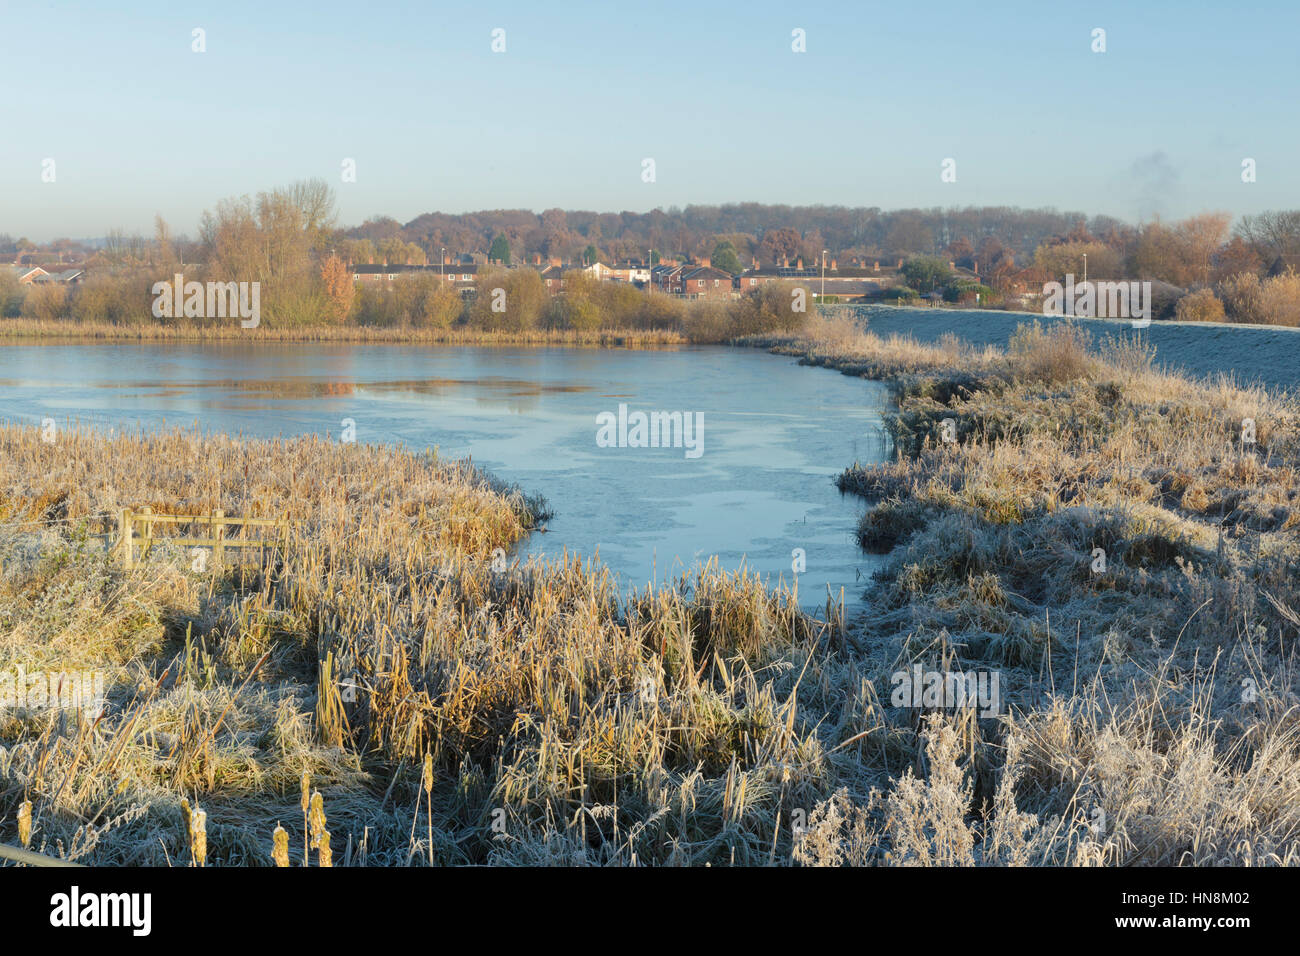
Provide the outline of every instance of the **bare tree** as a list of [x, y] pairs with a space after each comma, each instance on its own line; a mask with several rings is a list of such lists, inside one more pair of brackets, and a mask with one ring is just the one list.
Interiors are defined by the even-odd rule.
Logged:
[[1300, 210], [1285, 211], [1267, 211], [1251, 216], [1244, 216], [1237, 228], [1237, 234], [1250, 245], [1265, 264], [1271, 263], [1281, 256], [1292, 256], [1300, 254]]

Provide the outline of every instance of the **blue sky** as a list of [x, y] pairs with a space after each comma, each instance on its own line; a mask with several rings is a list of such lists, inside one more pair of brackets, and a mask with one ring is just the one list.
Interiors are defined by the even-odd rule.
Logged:
[[[4, 4], [0, 57], [10, 80], [0, 110], [0, 232], [38, 239], [100, 236], [113, 227], [146, 232], [160, 212], [178, 233], [195, 234], [199, 213], [220, 199], [316, 176], [335, 185], [343, 224], [384, 213], [405, 222], [424, 211], [560, 207], [612, 211], [742, 201], [880, 206], [1048, 205], [1134, 219], [1225, 209], [1235, 214], [1300, 206], [1295, 37], [1300, 31], [1300, 3], [1109, 3], [684, 3], [300, 4], [125, 2]], [[1257, 183], [1240, 182], [1244, 157], [1257, 160]], [[342, 159], [356, 159], [357, 182], [340, 182]], [[941, 162], [956, 159], [957, 182], [940, 182]], [[1091, 52], [1093, 28], [1106, 29], [1106, 53]], [[491, 30], [505, 29], [506, 53], [491, 52]], [[206, 30], [206, 53], [191, 52], [194, 27]], [[806, 30], [806, 54], [791, 51], [793, 29]], [[55, 182], [41, 182], [42, 160], [55, 159]], [[655, 160], [656, 182], [641, 181], [644, 158]]]

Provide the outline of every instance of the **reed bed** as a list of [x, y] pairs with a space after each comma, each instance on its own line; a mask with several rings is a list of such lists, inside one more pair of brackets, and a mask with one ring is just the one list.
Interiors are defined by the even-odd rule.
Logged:
[[829, 321], [805, 335], [765, 344], [820, 366], [887, 378], [899, 403], [886, 422], [897, 454], [889, 463], [847, 468], [838, 485], [872, 503], [858, 528], [861, 544], [891, 556], [869, 592], [873, 610], [852, 634], [863, 669], [880, 677], [919, 662], [945, 672], [998, 672], [1006, 710], [996, 721], [933, 712], [917, 727], [925, 758], [866, 803], [841, 798], [827, 805], [805, 857], [839, 861], [886, 857], [898, 863], [1065, 863], [1085, 865], [1300, 864], [1300, 690], [1294, 656], [1300, 627], [1300, 404], [1293, 395], [1237, 386], [1229, 377], [1200, 383], [1155, 369], [1153, 348], [1133, 333], [1094, 344], [1081, 327], [1023, 325], [1005, 352], [967, 349], [954, 340], [931, 347]]
[[[110, 435], [72, 430], [46, 445], [35, 428], [0, 426], [0, 672], [93, 668], [105, 672], [108, 703], [102, 716], [42, 707], [0, 714], [0, 842], [18, 842], [52, 855], [94, 864], [322, 865], [322, 844], [330, 864], [757, 862], [790, 854], [790, 836], [779, 833], [782, 807], [823, 798], [830, 767], [822, 722], [835, 683], [820, 675], [843, 641], [842, 610], [814, 622], [785, 591], [771, 591], [754, 575], [709, 569], [654, 592], [619, 596], [604, 568], [572, 559], [503, 567], [500, 553], [546, 518], [546, 506], [459, 463], [421, 452], [336, 444], [320, 438], [249, 442], [188, 432]], [[149, 505], [158, 513], [287, 516], [300, 523], [288, 550], [195, 572], [187, 555], [162, 543], [126, 572], [111, 552], [114, 509]], [[14, 829], [24, 806], [30, 821], [25, 836]]]
[[[546, 504], [426, 452], [337, 445], [322, 439], [257, 442], [179, 432], [109, 436], [73, 430], [47, 446], [34, 428], [0, 426], [0, 671], [92, 667], [106, 671], [108, 705], [100, 717], [50, 708], [0, 713], [0, 841], [91, 864], [256, 865], [1292, 865], [1300, 863], [1300, 697], [1294, 653], [1300, 626], [1299, 414], [1293, 397], [1161, 374], [1141, 341], [1090, 342], [1078, 329], [1024, 329], [1007, 352], [878, 338], [843, 323], [814, 322], [803, 336], [763, 342], [816, 365], [887, 378], [899, 401], [888, 422], [895, 460], [845, 470], [840, 485], [873, 503], [859, 531], [864, 545], [891, 552], [862, 616], [849, 621], [835, 601], [812, 617], [788, 589], [710, 565], [657, 590], [621, 595], [602, 566], [567, 556], [549, 563], [501, 561], [513, 542], [546, 522]], [[300, 523], [291, 547], [262, 560], [194, 572], [187, 556], [163, 544], [126, 572], [108, 551], [115, 508], [291, 517]], [[943, 674], [997, 674], [1002, 699], [995, 711], [895, 700], [896, 678], [916, 667]]]
[[684, 333], [668, 329], [559, 329], [493, 330], [462, 327], [402, 327], [318, 324], [301, 326], [244, 328], [236, 321], [221, 324], [179, 321], [117, 324], [103, 321], [77, 321], [12, 318], [0, 319], [0, 339], [22, 341], [75, 340], [89, 341], [146, 342], [238, 341], [284, 343], [432, 344], [453, 345], [657, 348], [686, 345], [690, 340]]

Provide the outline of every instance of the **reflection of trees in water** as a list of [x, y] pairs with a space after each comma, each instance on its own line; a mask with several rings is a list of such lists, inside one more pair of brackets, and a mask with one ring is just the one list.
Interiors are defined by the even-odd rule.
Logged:
[[298, 398], [353, 395], [358, 386], [353, 382], [286, 381], [241, 379], [237, 380], [209, 380], [181, 382], [134, 381], [103, 383], [97, 383], [98, 387], [117, 389], [155, 389], [154, 394], [162, 396], [181, 396], [204, 389], [263, 394], [285, 397]]
[[497, 378], [462, 380], [450, 379], [396, 380], [372, 382], [258, 379], [182, 381], [178, 382], [136, 381], [101, 383], [101, 387], [120, 389], [155, 389], [158, 395], [182, 395], [188, 392], [206, 389], [262, 394], [293, 398], [354, 395], [358, 389], [419, 394], [442, 394], [468, 388], [475, 389], [480, 393], [476, 400], [479, 404], [498, 405], [504, 400], [512, 407], [523, 409], [535, 407], [537, 398], [545, 394], [558, 394], [589, 391], [587, 386]]
[[212, 382], [203, 384], [209, 387], [215, 386], [227, 388], [235, 391], [250, 392], [293, 398], [304, 398], [328, 396], [343, 396], [355, 394], [357, 386], [355, 382], [345, 382], [250, 380], [240, 380], [221, 383]]
[[475, 405], [498, 409], [503, 406], [512, 413], [524, 413], [536, 410], [540, 404], [538, 397], [541, 391], [527, 394], [514, 393], [508, 396], [479, 395], [475, 400]]
[[497, 377], [486, 377], [474, 379], [438, 379], [390, 381], [367, 384], [366, 388], [378, 391], [405, 392], [416, 395], [444, 395], [466, 389], [474, 389], [473, 403], [477, 406], [499, 409], [503, 407], [511, 412], [520, 413], [535, 411], [540, 405], [540, 397], [547, 394], [564, 394], [590, 391], [590, 386], [565, 383], [545, 383], [528, 380]]

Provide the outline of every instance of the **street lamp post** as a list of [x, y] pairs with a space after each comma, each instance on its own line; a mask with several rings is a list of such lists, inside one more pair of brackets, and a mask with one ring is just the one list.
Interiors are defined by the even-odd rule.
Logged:
[[440, 279], [445, 281], [445, 247], [440, 247]]
[[827, 250], [823, 249], [822, 252], [821, 275], [821, 304], [825, 305], [825, 270]]
[[1083, 261], [1083, 283], [1086, 284], [1087, 282], [1087, 253], [1082, 253]]

